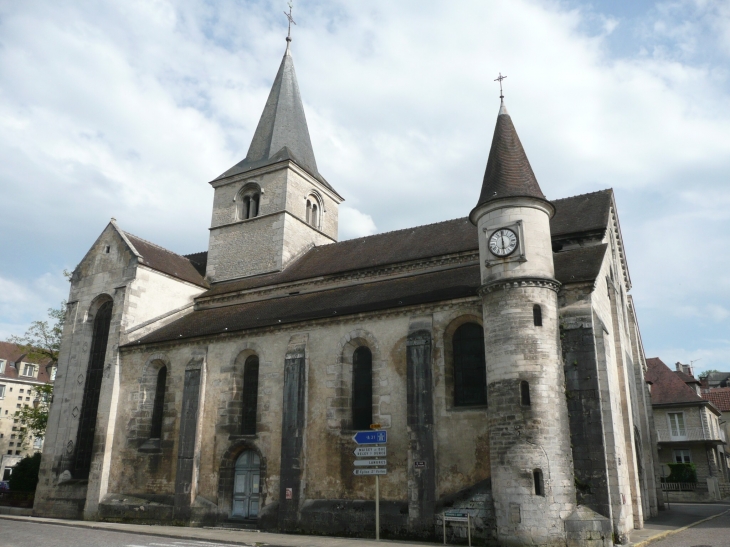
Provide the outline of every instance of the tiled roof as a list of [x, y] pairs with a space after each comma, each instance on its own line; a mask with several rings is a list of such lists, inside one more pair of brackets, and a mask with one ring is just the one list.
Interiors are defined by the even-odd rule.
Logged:
[[475, 296], [481, 283], [479, 265], [472, 265], [447, 270], [400, 278], [382, 280], [358, 285], [290, 296], [223, 307], [198, 310], [142, 338], [140, 343], [149, 343], [234, 332], [248, 329], [287, 324], [310, 320], [343, 316], [355, 314]]
[[179, 255], [131, 234], [125, 232], [125, 235], [136, 249], [142, 256], [140, 263], [150, 268], [202, 287], [207, 287], [207, 284], [203, 277], [189, 259], [183, 256]]
[[702, 395], [703, 398], [709, 401], [722, 412], [730, 412], [730, 388], [712, 388], [708, 390], [703, 390]]
[[493, 200], [509, 197], [533, 197], [544, 200], [545, 197], [540, 188], [510, 116], [503, 105], [499, 111], [484, 177], [480, 196], [476, 207]]
[[598, 276], [608, 247], [607, 243], [593, 246], [583, 247], [554, 254], [555, 277], [563, 284], [590, 281], [594, 281]]
[[695, 391], [685, 383], [681, 377], [674, 372], [658, 358], [646, 358], [647, 367], [646, 380], [652, 383], [651, 392], [651, 396], [652, 404], [656, 405], [663, 404], [677, 404], [686, 403], [693, 404], [700, 403], [704, 401]]
[[682, 379], [685, 383], [690, 384], [700, 384], [701, 382], [694, 377], [681, 371], [679, 371], [675, 370], [674, 373]]
[[222, 294], [258, 287], [365, 269], [381, 267], [393, 264], [468, 251], [478, 251], [477, 230], [465, 217], [445, 222], [390, 232], [314, 247], [281, 272], [215, 284], [203, 297]]
[[[281, 272], [246, 278], [216, 284], [202, 296], [211, 296], [271, 285], [365, 269], [382, 267], [393, 264], [439, 256], [478, 250], [477, 230], [466, 217], [453, 220], [369, 236], [321, 246], [314, 247]], [[572, 208], [564, 205], [573, 198], [555, 201], [556, 213], [551, 222], [551, 232], [554, 226], [577, 226], [576, 232], [582, 231], [587, 226], [596, 226], [608, 221], [609, 200], [604, 199], [612, 193], [611, 189], [579, 196], [580, 207]], [[555, 254], [556, 277], [564, 283], [595, 279], [605, 252], [605, 244]], [[201, 263], [203, 252], [195, 255]]]
[[[32, 381], [50, 382], [49, 372], [45, 367], [51, 363], [50, 358], [34, 359], [27, 357], [21, 347], [13, 343], [7, 342], [0, 342], [0, 359], [5, 360], [6, 362], [4, 373], [0, 375], [0, 381], [4, 378]], [[15, 366], [11, 366], [11, 364], [17, 363], [19, 368], [21, 362], [39, 365], [37, 378], [33, 378], [21, 376], [19, 370]]]
[[612, 188], [595, 192], [551, 201], [556, 210], [555, 215], [550, 222], [552, 239], [558, 239], [570, 234], [605, 231], [608, 225], [613, 193]]

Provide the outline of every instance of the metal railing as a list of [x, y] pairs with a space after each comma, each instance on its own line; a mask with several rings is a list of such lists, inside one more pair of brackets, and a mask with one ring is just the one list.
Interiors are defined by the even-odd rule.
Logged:
[[694, 428], [685, 428], [682, 435], [672, 435], [669, 429], [657, 429], [657, 436], [658, 442], [671, 442], [694, 441], [717, 441], [726, 442], [725, 432], [721, 429], [714, 433], [707, 431], [700, 427], [696, 427]]
[[661, 487], [662, 491], [675, 492], [687, 492], [694, 491], [698, 490], [698, 483], [694, 482], [662, 482]]

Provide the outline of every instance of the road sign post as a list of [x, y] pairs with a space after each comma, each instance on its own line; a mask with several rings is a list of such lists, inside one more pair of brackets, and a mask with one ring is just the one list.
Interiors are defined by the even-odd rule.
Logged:
[[470, 513], [467, 512], [451, 511], [442, 513], [443, 537], [443, 544], [446, 545], [446, 521], [452, 522], [467, 523], [468, 542], [468, 546], [471, 547], [471, 524]]
[[[385, 467], [388, 462], [384, 459], [369, 459], [365, 460], [354, 460], [355, 468], [352, 473], [357, 476], [370, 475], [375, 475], [375, 519], [376, 541], [380, 541], [379, 486], [379, 476], [388, 474]], [[371, 424], [371, 431], [359, 431], [354, 434], [352, 438], [358, 445], [384, 445], [387, 441], [387, 431], [380, 429], [380, 424]], [[359, 446], [354, 452], [355, 457], [382, 458], [386, 457], [387, 449], [385, 446]]]

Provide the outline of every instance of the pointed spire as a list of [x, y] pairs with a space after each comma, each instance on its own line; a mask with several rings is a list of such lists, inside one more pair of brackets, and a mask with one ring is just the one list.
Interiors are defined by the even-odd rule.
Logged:
[[327, 186], [331, 188], [318, 171], [309, 133], [289, 45], [291, 40], [287, 37], [287, 47], [248, 151], [246, 158], [220, 176], [216, 180], [228, 177], [288, 159], [293, 161]]
[[544, 200], [546, 199], [541, 190], [502, 98], [501, 103], [483, 182], [481, 194], [476, 208], [490, 201], [508, 197], [532, 197]]

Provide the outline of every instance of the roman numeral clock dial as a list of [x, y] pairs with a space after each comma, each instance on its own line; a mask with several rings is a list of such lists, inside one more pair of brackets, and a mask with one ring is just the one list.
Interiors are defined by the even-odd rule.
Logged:
[[512, 230], [505, 228], [496, 231], [491, 235], [488, 242], [490, 251], [497, 257], [505, 257], [511, 254], [517, 248], [517, 235]]

